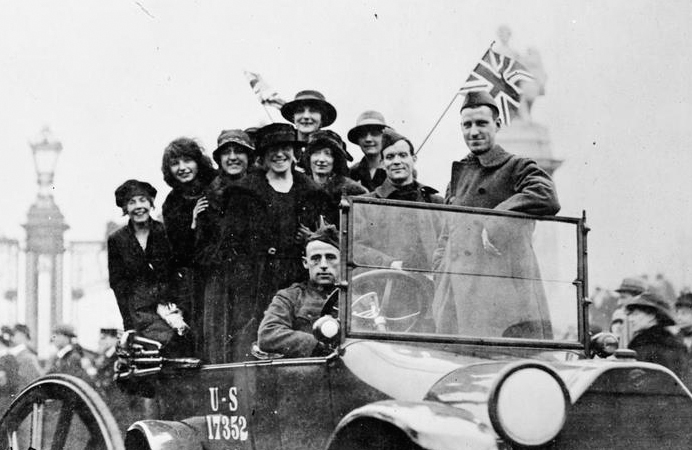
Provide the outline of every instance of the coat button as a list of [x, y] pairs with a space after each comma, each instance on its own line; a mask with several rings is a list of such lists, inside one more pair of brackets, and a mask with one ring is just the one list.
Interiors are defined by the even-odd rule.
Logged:
[[277, 251], [276, 248], [272, 247], [270, 247], [267, 251], [268, 254], [271, 255], [275, 255]]
[[486, 193], [486, 189], [482, 187], [481, 186], [478, 190], [479, 195], [480, 194], [484, 194]]

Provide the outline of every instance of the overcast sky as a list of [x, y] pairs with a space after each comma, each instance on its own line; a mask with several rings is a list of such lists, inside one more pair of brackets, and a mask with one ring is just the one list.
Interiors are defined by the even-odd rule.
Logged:
[[[119, 217], [112, 191], [128, 177], [151, 181], [160, 191], [157, 203], [161, 204], [168, 190], [159, 169], [164, 145], [180, 135], [196, 137], [212, 153], [220, 129], [250, 127], [268, 119], [243, 75], [243, 69], [257, 72], [287, 100], [303, 89], [320, 89], [339, 112], [333, 129], [344, 136], [362, 110], [375, 108], [418, 146], [492, 40], [499, 25], [508, 24], [513, 32], [512, 47], [523, 53], [529, 45], [539, 49], [548, 77], [545, 96], [536, 101], [533, 118], [550, 129], [554, 157], [565, 161], [555, 175], [564, 215], [580, 215], [586, 209], [590, 227], [590, 274], [593, 284], [615, 286], [624, 275], [664, 272], [678, 284], [691, 283], [692, 235], [692, 149], [690, 59], [690, 1], [398, 1], [119, 1], [27, 1], [3, 2], [0, 19], [0, 136], [4, 166], [0, 180], [0, 236], [24, 239], [23, 224], [37, 189], [29, 142], [47, 124], [63, 145], [55, 181], [55, 197], [70, 227], [66, 238], [75, 240], [103, 238], [107, 221]], [[449, 180], [450, 162], [467, 154], [458, 126], [458, 109], [455, 105], [419, 156], [419, 180], [442, 190]], [[359, 149], [350, 147], [351, 154], [359, 158]]]

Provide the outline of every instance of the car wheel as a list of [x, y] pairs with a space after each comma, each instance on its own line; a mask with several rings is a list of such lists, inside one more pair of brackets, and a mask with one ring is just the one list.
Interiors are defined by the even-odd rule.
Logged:
[[1, 448], [25, 449], [29, 448], [59, 450], [74, 449], [125, 450], [119, 428], [109, 409], [93, 388], [81, 379], [69, 375], [55, 374], [38, 379], [25, 388], [12, 403], [0, 421]]

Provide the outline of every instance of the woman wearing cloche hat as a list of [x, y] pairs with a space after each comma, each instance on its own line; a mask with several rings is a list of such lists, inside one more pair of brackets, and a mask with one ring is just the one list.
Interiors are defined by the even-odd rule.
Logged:
[[656, 293], [646, 291], [641, 294], [630, 299], [625, 305], [630, 326], [633, 337], [630, 342], [628, 348], [636, 351], [638, 360], [651, 362], [663, 365], [682, 377], [687, 371], [686, 349], [681, 340], [666, 329], [667, 326], [675, 325], [675, 321], [669, 304]]

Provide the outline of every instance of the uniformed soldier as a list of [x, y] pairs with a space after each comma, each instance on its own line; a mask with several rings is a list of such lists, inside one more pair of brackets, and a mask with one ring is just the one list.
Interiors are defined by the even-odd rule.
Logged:
[[312, 333], [312, 326], [320, 317], [320, 313], [329, 296], [336, 290], [335, 286], [339, 279], [340, 252], [336, 228], [330, 225], [320, 228], [308, 238], [303, 259], [303, 266], [309, 271], [309, 278], [307, 282], [298, 283], [277, 292], [267, 310], [258, 330], [258, 343], [261, 350], [268, 353], [279, 353], [287, 357], [298, 357], [319, 356], [328, 353], [329, 349], [315, 338]]

